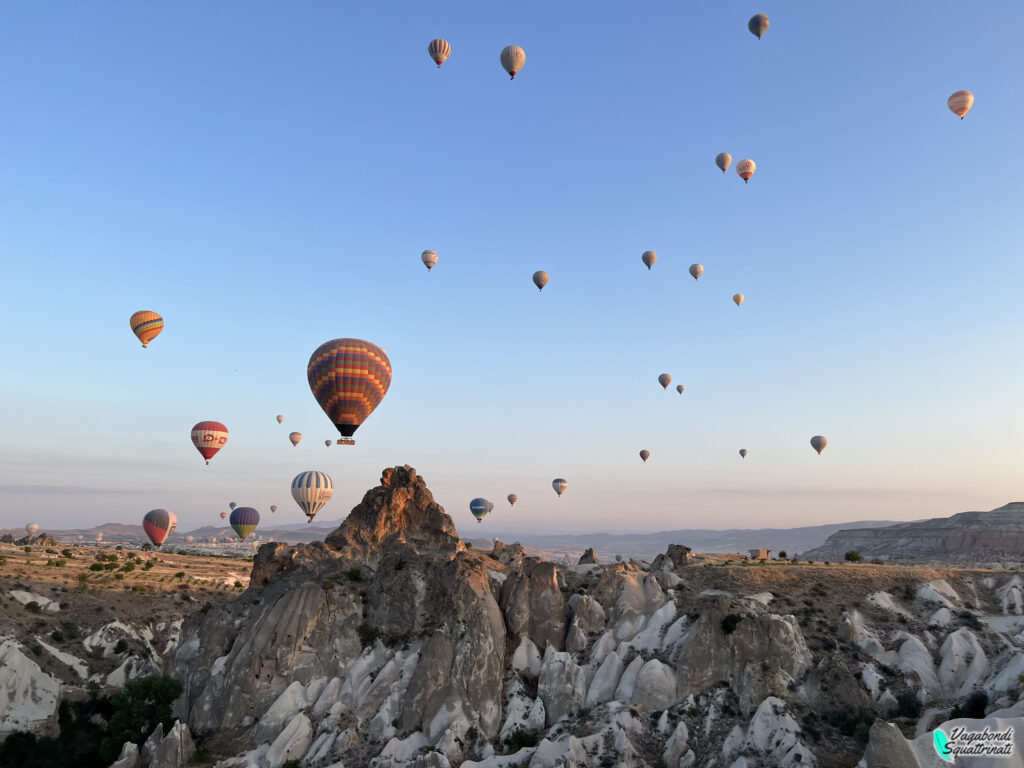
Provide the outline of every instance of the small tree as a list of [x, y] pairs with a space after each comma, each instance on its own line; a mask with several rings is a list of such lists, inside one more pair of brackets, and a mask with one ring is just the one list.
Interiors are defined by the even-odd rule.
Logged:
[[857, 551], [852, 550], [845, 553], [844, 557], [846, 561], [856, 563], [861, 562], [862, 558], [861, 554]]
[[778, 554], [778, 559], [779, 559], [783, 560], [788, 559], [787, 551], [785, 550], [781, 550]]

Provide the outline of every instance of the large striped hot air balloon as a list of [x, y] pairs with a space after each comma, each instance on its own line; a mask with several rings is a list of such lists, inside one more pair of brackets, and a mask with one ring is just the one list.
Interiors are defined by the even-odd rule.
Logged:
[[228, 439], [228, 430], [226, 426], [216, 421], [201, 421], [193, 426], [191, 433], [191, 439], [197, 449], [206, 460], [206, 464], [209, 464], [209, 460], [225, 445]]
[[146, 534], [155, 547], [160, 547], [173, 532], [177, 525], [177, 519], [174, 513], [165, 509], [154, 509], [145, 514], [143, 521], [143, 527]]
[[514, 79], [515, 75], [520, 71], [525, 63], [526, 58], [525, 51], [520, 47], [516, 45], [509, 45], [504, 48], [500, 55], [501, 66], [510, 74], [510, 79]]
[[511, 506], [515, 506], [514, 505], [518, 499], [518, 497], [516, 494], [512, 493], [507, 496], [507, 499], [510, 505]]
[[251, 534], [259, 524], [260, 518], [258, 511], [250, 507], [237, 507], [230, 515], [229, 523], [237, 534], [240, 540], [243, 540]]
[[387, 392], [392, 378], [391, 364], [384, 350], [370, 342], [351, 338], [330, 340], [315, 350], [308, 363], [307, 374], [309, 385], [316, 399], [333, 424], [337, 427], [342, 438], [338, 444], [354, 445], [353, 434], [379, 404]]
[[297, 446], [302, 439], [302, 434], [299, 432], [291, 432], [289, 435], [289, 439], [293, 447]]
[[444, 39], [438, 38], [432, 40], [428, 45], [428, 53], [437, 65], [439, 69], [451, 54], [451, 45]]
[[552, 481], [552, 486], [556, 493], [560, 497], [564, 493], [567, 488], [567, 481], [561, 478], [557, 478]]
[[470, 511], [476, 519], [479, 524], [487, 514], [492, 511], [494, 506], [493, 503], [483, 498], [475, 498], [470, 503]]
[[334, 488], [333, 480], [326, 473], [318, 471], [307, 471], [301, 473], [294, 478], [291, 484], [291, 491], [293, 498], [306, 515], [310, 524], [317, 513], [333, 496]]
[[158, 313], [150, 311], [144, 310], [133, 313], [130, 319], [130, 326], [132, 331], [138, 338], [142, 344], [143, 348], [147, 347], [149, 342], [162, 332], [164, 325], [164, 320]]

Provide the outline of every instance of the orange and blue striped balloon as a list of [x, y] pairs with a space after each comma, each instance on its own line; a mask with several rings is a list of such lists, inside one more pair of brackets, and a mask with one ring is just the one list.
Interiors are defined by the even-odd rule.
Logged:
[[[392, 377], [391, 364], [384, 350], [370, 342], [351, 338], [343, 338], [330, 341], [320, 346], [312, 355], [307, 366], [308, 383], [314, 396], [343, 438], [350, 438], [379, 404], [389, 389]], [[352, 439], [340, 441], [351, 445]]]

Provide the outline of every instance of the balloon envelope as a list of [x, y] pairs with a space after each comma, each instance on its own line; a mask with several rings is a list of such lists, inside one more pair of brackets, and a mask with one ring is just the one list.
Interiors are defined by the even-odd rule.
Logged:
[[715, 162], [717, 167], [722, 170], [723, 174], [725, 173], [732, 162], [732, 155], [726, 152], [716, 155]]
[[191, 431], [191, 440], [202, 456], [206, 459], [206, 464], [226, 444], [229, 435], [227, 427], [219, 422], [211, 421], [201, 421], [194, 425]]
[[739, 453], [742, 458], [746, 457], [748, 453], [747, 449], [741, 449], [740, 448]]
[[742, 293], [738, 293], [733, 296], [733, 300], [736, 305], [739, 306], [743, 303], [745, 297]]
[[145, 514], [143, 521], [143, 528], [150, 541], [157, 547], [161, 546], [175, 529], [177, 524], [177, 519], [174, 513], [165, 509], [154, 509]]
[[329, 447], [332, 445], [332, 441], [330, 440], [324, 440], [325, 446]]
[[276, 513], [277, 507], [276, 505], [272, 505], [270, 506], [270, 510], [272, 513]]
[[647, 450], [640, 450], [639, 455], [642, 460], [642, 461], [646, 462], [650, 455], [650, 452]]
[[963, 89], [952, 94], [947, 101], [947, 105], [951, 111], [962, 119], [972, 107], [974, 102], [974, 95], [969, 91]]
[[500, 55], [500, 61], [503, 68], [510, 74], [510, 78], [514, 79], [515, 75], [520, 71], [525, 63], [526, 58], [525, 51], [520, 47], [516, 45], [509, 45], [504, 48]]
[[823, 436], [818, 435], [813, 437], [809, 440], [811, 445], [817, 452], [820, 455], [827, 445], [827, 439]]
[[302, 438], [302, 434], [298, 432], [291, 432], [289, 435], [289, 439], [293, 447], [298, 445]]
[[240, 540], [243, 540], [253, 532], [259, 524], [260, 518], [258, 511], [250, 507], [238, 507], [232, 511], [229, 521], [231, 526], [237, 534]]
[[684, 385], [680, 384], [676, 386], [676, 391], [681, 394], [685, 391], [685, 389]]
[[279, 424], [283, 422], [284, 418], [284, 416], [279, 414], [279, 415], [276, 416], [276, 419]]
[[748, 23], [748, 28], [759, 40], [768, 28], [770, 23], [767, 15], [760, 13], [752, 17]]
[[147, 347], [149, 342], [162, 332], [164, 325], [164, 320], [158, 313], [146, 310], [135, 312], [130, 319], [130, 328], [140, 341], [143, 347]]
[[293, 498], [308, 518], [308, 522], [312, 523], [313, 518], [322, 507], [332, 498], [334, 491], [333, 481], [326, 473], [318, 471], [307, 471], [299, 474], [294, 478], [291, 484], [291, 491]]
[[227, 518], [228, 517], [228, 513], [226, 512], [222, 512], [221, 514], [220, 512], [220, 517], [222, 520]]
[[697, 280], [700, 278], [704, 270], [703, 266], [700, 264], [692, 264], [689, 268], [689, 272], [694, 279]]
[[229, 508], [230, 510], [234, 510], [236, 508], [237, 504], [234, 502], [230, 502], [229, 504]]
[[557, 478], [552, 481], [552, 486], [558, 496], [560, 496], [564, 493], [567, 488], [567, 481], [561, 478]]
[[737, 174], [747, 183], [756, 170], [756, 163], [751, 159], [744, 159], [736, 165]]
[[508, 503], [509, 501], [510, 506], [514, 506], [519, 497], [515, 494], [509, 494], [507, 497]]
[[428, 53], [437, 65], [439, 69], [451, 54], [451, 45], [444, 39], [438, 38], [432, 40], [428, 45]]
[[545, 287], [549, 280], [548, 273], [544, 271], [538, 271], [533, 274], [533, 281], [540, 291]]
[[662, 386], [665, 390], [669, 386], [672, 380], [670, 375], [666, 373], [663, 373], [658, 376], [658, 381]]
[[315, 398], [343, 438], [349, 439], [380, 403], [387, 392], [392, 378], [391, 364], [383, 349], [369, 342], [351, 338], [342, 338], [327, 342], [315, 350], [307, 366], [308, 383]]
[[429, 272], [438, 260], [438, 254], [432, 250], [424, 250], [421, 255], [421, 259]]
[[39, 525], [35, 523], [30, 523], [25, 526], [26, 532], [30, 535], [35, 535], [39, 529]]
[[645, 251], [642, 255], [642, 261], [647, 267], [649, 271], [658, 258], [656, 252], [652, 251]]
[[470, 510], [477, 522], [481, 522], [484, 517], [493, 509], [494, 504], [483, 498], [474, 498], [470, 503]]
[[189, 544], [194, 543], [195, 539], [193, 535], [189, 535], [185, 537], [185, 542]]

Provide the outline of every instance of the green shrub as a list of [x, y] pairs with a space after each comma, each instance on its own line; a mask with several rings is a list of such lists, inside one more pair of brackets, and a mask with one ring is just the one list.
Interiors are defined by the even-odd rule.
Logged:
[[898, 707], [897, 712], [898, 716], [912, 719], [916, 719], [920, 716], [923, 706], [920, 700], [914, 692], [910, 690], [905, 690], [896, 697]]
[[84, 573], [78, 573], [78, 582], [80, 587], [85, 587], [88, 581], [88, 574]]
[[173, 578], [182, 579], [184, 579], [186, 575], [184, 571], [180, 571], [176, 573], [175, 573]]
[[844, 559], [849, 562], [857, 563], [862, 561], [862, 555], [857, 551], [852, 550], [845, 552]]
[[51, 638], [56, 642], [63, 642], [64, 637], [59, 629], [54, 629], [50, 634]]
[[206, 602], [200, 609], [201, 613], [205, 614], [212, 610], [214, 606], [211, 602]]
[[292, 759], [287, 761], [282, 764], [281, 768], [302, 768], [300, 760], [296, 759]]
[[380, 634], [380, 630], [364, 622], [358, 626], [357, 631], [362, 646], [365, 646], [373, 644]]
[[329, 591], [334, 589], [334, 584], [331, 580], [326, 580], [321, 583], [322, 590]]
[[78, 626], [72, 622], [68, 621], [66, 622], [62, 622], [62, 629], [64, 634], [68, 640], [75, 640], [80, 638], [81, 634]]
[[869, 730], [875, 718], [874, 712], [867, 708], [848, 705], [829, 711], [827, 717], [828, 723], [845, 735], [855, 738], [866, 743]]
[[41, 607], [38, 602], [34, 601], [30, 601], [24, 605], [26, 610], [32, 613], [37, 614], [41, 613]]
[[73, 552], [70, 548], [66, 548], [61, 550], [60, 554], [66, 558], [71, 559], [73, 558]]
[[131, 572], [135, 570], [135, 564], [131, 562], [127, 562], [119, 568], [119, 571], [124, 572]]
[[57, 550], [50, 548], [48, 548], [44, 550], [46, 554], [58, 554]]
[[535, 733], [529, 732], [521, 728], [518, 728], [506, 737], [506, 741], [508, 745], [512, 750], [517, 751], [521, 749], [535, 747], [538, 742], [538, 737]]
[[31, 553], [32, 549], [32, 547], [30, 546], [24, 546], [23, 549], [23, 551], [27, 553]]
[[37, 657], [41, 655], [43, 651], [42, 647], [37, 644], [32, 646], [31, 650], [33, 654], [37, 656]]
[[743, 617], [737, 614], [730, 614], [722, 619], [721, 624], [723, 632], [727, 635], [731, 634], [736, 628]]
[[363, 579], [361, 571], [359, 568], [351, 568], [345, 572], [345, 576], [351, 581], [356, 582], [361, 582]]
[[784, 560], [788, 558], [788, 556], [786, 550], [782, 550], [778, 552], [778, 559]]
[[980, 689], [974, 691], [967, 697], [962, 706], [958, 705], [952, 711], [950, 715], [950, 719], [962, 718], [979, 719], [983, 719], [989, 702], [989, 697], [985, 691]]
[[116, 644], [113, 650], [115, 654], [121, 654], [125, 653], [129, 651], [129, 646], [125, 638], [120, 638]]

